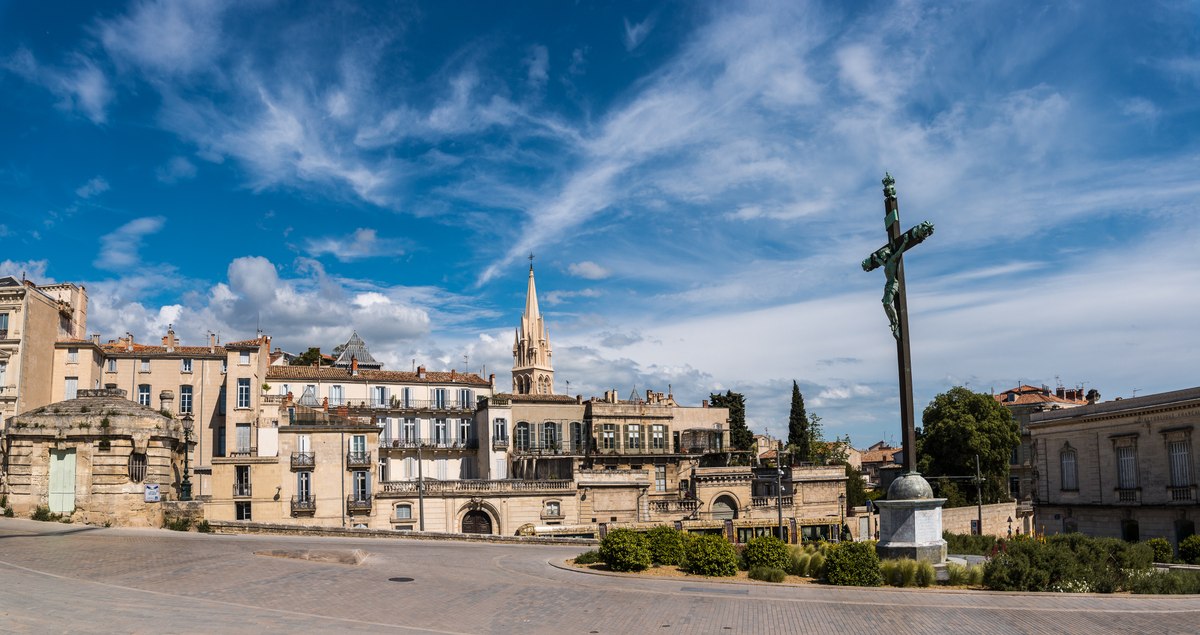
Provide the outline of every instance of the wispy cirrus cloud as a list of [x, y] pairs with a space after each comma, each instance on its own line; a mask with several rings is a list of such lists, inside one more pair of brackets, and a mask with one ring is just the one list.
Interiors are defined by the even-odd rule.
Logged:
[[100, 176], [96, 176], [85, 183], [75, 190], [75, 194], [81, 199], [89, 199], [110, 190], [110, 186], [107, 180]]
[[385, 256], [397, 256], [404, 253], [399, 241], [379, 237], [376, 230], [369, 228], [358, 228], [349, 236], [335, 237], [309, 238], [305, 242], [305, 251], [315, 257], [325, 255], [330, 255], [342, 262]]
[[43, 87], [60, 99], [56, 106], [64, 111], [78, 112], [96, 124], [106, 124], [109, 106], [116, 96], [104, 71], [91, 59], [81, 54], [71, 54], [62, 66], [48, 66], [37, 61], [31, 51], [23, 47], [18, 49], [0, 64], [4, 68], [29, 82]]
[[166, 218], [162, 216], [136, 218], [100, 238], [101, 245], [99, 253], [93, 264], [98, 268], [113, 271], [128, 270], [141, 264], [140, 249], [145, 238], [158, 232], [165, 226]]

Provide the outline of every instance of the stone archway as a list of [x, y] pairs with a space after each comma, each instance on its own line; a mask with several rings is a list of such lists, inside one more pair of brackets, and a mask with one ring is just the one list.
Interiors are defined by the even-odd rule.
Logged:
[[477, 509], [469, 511], [464, 515], [461, 527], [462, 533], [477, 534], [492, 534], [493, 532], [491, 517], [486, 512]]
[[714, 500], [711, 506], [711, 515], [712, 519], [727, 520], [737, 519], [738, 509], [736, 500], [731, 495], [721, 495]]

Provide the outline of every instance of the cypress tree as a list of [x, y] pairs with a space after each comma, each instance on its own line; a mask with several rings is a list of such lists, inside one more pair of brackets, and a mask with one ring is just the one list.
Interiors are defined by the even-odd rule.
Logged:
[[788, 429], [788, 445], [794, 448], [800, 461], [810, 461], [812, 453], [811, 443], [812, 437], [809, 430], [809, 419], [805, 409], [803, 397], [797, 383], [794, 379]]

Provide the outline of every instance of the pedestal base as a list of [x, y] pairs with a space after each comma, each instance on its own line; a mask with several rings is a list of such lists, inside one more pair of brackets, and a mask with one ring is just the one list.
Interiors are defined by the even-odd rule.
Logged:
[[927, 560], [935, 565], [945, 563], [947, 554], [946, 543], [942, 538], [942, 525], [941, 508], [946, 499], [932, 499], [930, 487], [919, 474], [909, 473], [898, 479], [889, 490], [889, 497], [894, 493], [911, 493], [922, 497], [897, 500], [880, 500], [873, 502], [880, 509], [879, 534], [880, 538], [876, 548], [879, 556], [884, 559], [909, 558], [916, 560]]

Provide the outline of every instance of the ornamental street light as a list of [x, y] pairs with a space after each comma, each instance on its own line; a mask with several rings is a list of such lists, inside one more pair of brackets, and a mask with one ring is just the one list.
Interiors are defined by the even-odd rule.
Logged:
[[784, 472], [783, 468], [778, 466], [778, 461], [779, 455], [777, 454], [776, 458], [777, 462], [776, 477], [776, 489], [778, 521], [778, 537], [786, 542], [788, 542], [784, 535], [782, 508], [782, 489], [781, 485]]
[[845, 512], [846, 494], [843, 492], [838, 495], [839, 509], [839, 515], [838, 538], [839, 543], [842, 539], [844, 534], [843, 528], [845, 527]]
[[182, 424], [184, 435], [184, 470], [180, 485], [179, 501], [192, 501], [192, 485], [190, 481], [189, 465], [189, 457], [190, 439], [194, 425], [194, 421], [190, 412], [185, 414], [182, 420]]
[[1008, 537], [1011, 538], [1012, 536], [1012, 527], [1013, 519], [1010, 515], [1007, 520], [1008, 524]]

